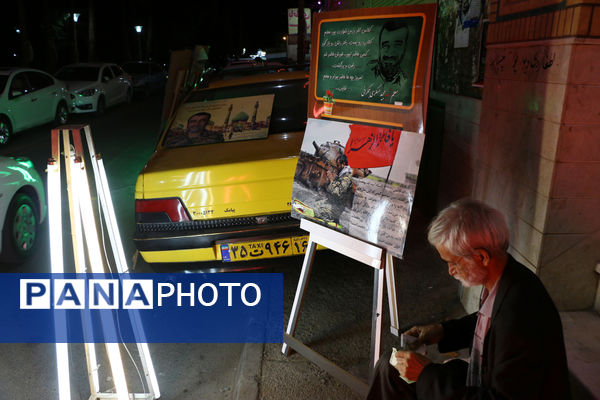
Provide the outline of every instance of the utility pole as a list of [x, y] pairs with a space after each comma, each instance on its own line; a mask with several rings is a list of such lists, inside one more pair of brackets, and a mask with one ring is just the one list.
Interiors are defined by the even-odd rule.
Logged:
[[95, 16], [94, 1], [90, 0], [88, 2], [88, 61], [96, 61], [96, 53], [95, 46], [96, 42], [95, 35]]
[[145, 36], [145, 59], [148, 60], [154, 55], [152, 51], [153, 48], [152, 45], [153, 36], [152, 38], [153, 24], [153, 19], [152, 15], [149, 15], [147, 21], [147, 25]]
[[56, 46], [54, 30], [52, 28], [52, 21], [50, 15], [50, 10], [48, 4], [48, 0], [42, 0], [42, 7], [43, 13], [42, 22], [42, 27], [44, 34], [44, 66], [46, 70], [52, 72], [56, 71], [58, 64], [58, 54]]
[[306, 27], [304, 13], [304, 0], [299, 0], [298, 5], [298, 29], [297, 52], [297, 62], [301, 65], [305, 63], [305, 37]]
[[75, 4], [74, 0], [71, 0], [71, 7], [72, 15], [70, 19], [70, 23], [72, 27], [72, 31], [71, 52], [72, 62], [77, 63], [79, 62], [79, 57], [77, 31], [77, 20], [79, 15], [75, 16]]
[[23, 0], [17, 0], [18, 13], [18, 17], [20, 34], [20, 47], [19, 62], [21, 66], [29, 66], [33, 60], [33, 49], [28, 37], [28, 32], [27, 21], [24, 2]]

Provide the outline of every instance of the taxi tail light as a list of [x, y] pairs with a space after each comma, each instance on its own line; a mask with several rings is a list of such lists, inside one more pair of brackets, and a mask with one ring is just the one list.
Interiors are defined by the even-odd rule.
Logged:
[[137, 223], [177, 222], [190, 221], [191, 219], [187, 211], [179, 198], [167, 198], [163, 199], [142, 200], [136, 199], [135, 202], [135, 214]]

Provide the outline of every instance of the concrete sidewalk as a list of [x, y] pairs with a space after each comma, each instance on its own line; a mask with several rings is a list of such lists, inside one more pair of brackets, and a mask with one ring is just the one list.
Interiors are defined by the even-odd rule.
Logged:
[[[281, 343], [258, 344], [153, 344], [151, 348], [164, 400], [194, 400], [199, 399], [220, 400], [267, 400], [312, 399], [352, 400], [360, 397], [310, 361], [295, 352], [286, 357], [281, 353]], [[317, 252], [295, 336], [308, 346], [347, 371], [366, 382], [368, 374], [371, 326], [373, 275], [371, 268], [331, 251]], [[465, 315], [459, 300], [459, 283], [448, 275], [446, 266], [425, 240], [426, 219], [414, 208], [403, 260], [396, 262], [397, 293], [400, 329], [404, 330], [415, 324], [424, 324]], [[600, 399], [600, 317], [596, 312], [583, 311], [562, 313], [569, 366], [574, 377], [572, 386], [575, 400]], [[281, 273], [284, 279], [283, 302], [284, 330], [290, 314], [302, 264], [302, 257], [293, 257], [273, 262], [273, 267], [259, 272]], [[399, 344], [399, 340], [391, 334], [387, 301], [385, 296], [381, 352]], [[430, 346], [428, 353], [432, 358], [439, 357], [434, 346]]]
[[572, 375], [572, 391], [574, 395], [574, 400], [600, 399], [600, 315], [594, 311], [575, 311], [571, 312], [561, 312], [561, 317], [562, 321], [569, 368]]
[[[373, 269], [337, 253], [325, 251], [317, 253], [304, 299], [295, 337], [332, 362], [364, 381], [368, 379], [373, 285]], [[426, 220], [414, 211], [403, 260], [396, 260], [396, 273], [399, 321], [401, 331], [415, 324], [429, 323], [465, 314], [459, 300], [459, 283], [448, 275], [446, 267], [425, 239]], [[286, 358], [281, 352], [281, 344], [264, 344], [260, 364], [242, 363], [236, 384], [236, 398], [245, 400], [324, 399], [352, 400], [361, 398], [320, 368], [302, 356], [292, 351]], [[290, 314], [301, 267], [302, 258], [288, 260], [296, 264], [270, 270], [269, 272], [281, 272], [284, 277], [284, 329]], [[383, 309], [383, 327], [381, 349], [385, 351], [399, 345], [399, 339], [390, 333], [389, 312], [386, 293]], [[260, 345], [245, 345], [248, 354], [257, 354]], [[245, 360], [259, 361], [254, 357]], [[256, 394], [258, 397], [244, 397]], [[434, 345], [430, 351], [435, 352]]]
[[[309, 361], [292, 351], [289, 357], [282, 356], [280, 344], [246, 344], [241, 356], [234, 386], [233, 399], [246, 400], [262, 399], [267, 400], [311, 398], [316, 399], [359, 399], [360, 397]], [[600, 400], [600, 323], [600, 317], [595, 311], [577, 311], [575, 312], [561, 312], [572, 385], [573, 400]], [[336, 360], [334, 349], [347, 344], [348, 338], [334, 335], [330, 338], [323, 338], [311, 344]], [[349, 366], [349, 370], [366, 380], [367, 357], [356, 357], [355, 362]], [[434, 346], [429, 346], [428, 355], [433, 358], [441, 357]], [[384, 343], [388, 344], [395, 339], [384, 331]], [[369, 337], [363, 334], [366, 343]], [[347, 336], [353, 336], [350, 331]]]

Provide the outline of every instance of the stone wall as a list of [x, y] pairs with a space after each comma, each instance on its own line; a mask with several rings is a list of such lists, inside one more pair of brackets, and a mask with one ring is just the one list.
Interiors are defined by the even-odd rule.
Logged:
[[[560, 309], [581, 309], [593, 307], [598, 278], [593, 269], [600, 260], [600, 40], [594, 37], [600, 35], [600, 6], [574, 1], [547, 1], [543, 10], [534, 8], [539, 2], [517, 1], [491, 1], [483, 98], [480, 104], [470, 102], [471, 111], [464, 110], [465, 100], [456, 97], [448, 99], [443, 152], [440, 205], [465, 195], [481, 199], [500, 209], [507, 217], [511, 233], [511, 253], [539, 275]], [[464, 291], [463, 303], [471, 310], [475, 303], [475, 291]], [[479, 112], [480, 116], [479, 130], [474, 119]]]
[[[454, 200], [464, 197], [472, 196], [473, 179], [476, 174], [476, 168], [477, 146], [480, 129], [481, 100], [468, 97], [453, 95], [438, 91], [432, 90], [429, 97], [445, 104], [443, 142], [443, 146], [440, 164], [440, 177], [438, 191], [437, 208], [441, 209]], [[467, 290], [463, 288], [461, 292], [461, 301], [468, 312], [477, 311], [480, 287]]]

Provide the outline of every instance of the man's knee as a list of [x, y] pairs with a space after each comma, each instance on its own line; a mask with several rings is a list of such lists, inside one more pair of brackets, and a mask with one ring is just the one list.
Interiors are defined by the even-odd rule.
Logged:
[[381, 356], [376, 364], [375, 368], [375, 372], [383, 375], [384, 376], [390, 376], [391, 374], [395, 375], [399, 375], [398, 371], [391, 365], [389, 361], [391, 357], [392, 351], [390, 350], [381, 355]]

